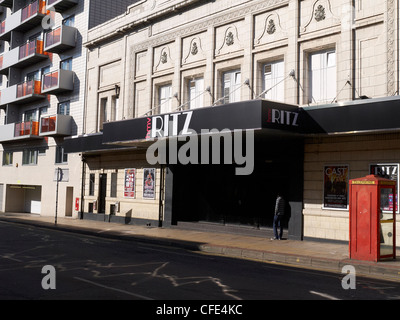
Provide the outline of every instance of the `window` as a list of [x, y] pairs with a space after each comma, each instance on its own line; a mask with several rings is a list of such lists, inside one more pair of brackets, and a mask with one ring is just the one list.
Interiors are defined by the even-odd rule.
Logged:
[[240, 97], [241, 77], [241, 72], [236, 70], [237, 71], [230, 71], [223, 74], [223, 88], [222, 94], [224, 98], [222, 103], [229, 103], [236, 102], [240, 101]]
[[13, 152], [9, 152], [5, 151], [3, 153], [3, 166], [11, 166], [13, 163]]
[[89, 179], [89, 195], [92, 196], [94, 195], [95, 183], [95, 174], [90, 174]]
[[73, 71], [72, 70], [72, 58], [67, 58], [69, 59], [62, 60], [60, 63], [60, 69], [65, 70]]
[[43, 75], [44, 75], [50, 72], [50, 66], [47, 66], [41, 69], [42, 80], [43, 79]]
[[335, 51], [330, 50], [313, 54], [310, 55], [310, 62], [309, 75], [310, 83], [309, 90], [310, 88], [309, 103], [330, 103], [335, 99], [336, 95], [336, 56]]
[[112, 96], [111, 99], [111, 108], [110, 121], [115, 121], [117, 117], [117, 113], [119, 104], [119, 97], [115, 96]]
[[189, 109], [193, 109], [205, 106], [204, 105], [203, 99], [204, 87], [204, 79], [202, 78], [196, 78], [198, 79], [193, 79], [189, 81]]
[[35, 109], [31, 110], [29, 110], [24, 112], [24, 122], [37, 121], [37, 110]]
[[62, 24], [66, 26], [74, 27], [75, 21], [75, 16], [73, 15], [69, 17], [68, 17], [62, 21]]
[[270, 100], [274, 100], [284, 102], [284, 61], [278, 61], [276, 62], [268, 63], [263, 66], [264, 83], [263, 84], [263, 92], [266, 91], [263, 98]]
[[68, 154], [64, 152], [64, 148], [61, 146], [57, 146], [56, 149], [56, 156], [55, 163], [58, 164], [67, 164], [68, 162]]
[[29, 37], [29, 38], [27, 42], [29, 42], [37, 40], [42, 40], [42, 33], [40, 32], [41, 33], [37, 33]]
[[114, 172], [115, 173], [111, 173], [111, 184], [110, 193], [110, 197], [116, 198], [117, 196], [117, 177], [118, 173]]
[[70, 113], [70, 101], [64, 101], [66, 102], [62, 102], [58, 104], [58, 114], [65, 115], [69, 115]]
[[22, 164], [25, 165], [37, 165], [38, 155], [38, 150], [32, 149], [28, 149], [30, 150], [25, 150], [23, 151], [23, 155]]
[[159, 89], [159, 104], [160, 112], [161, 114], [170, 112], [171, 110], [172, 87], [171, 85], [170, 85], [166, 85], [164, 86], [160, 86]]
[[100, 110], [99, 117], [100, 115], [99, 124], [99, 130], [102, 131], [103, 129], [103, 123], [107, 121], [107, 112], [108, 98], [101, 98], [100, 101]]
[[26, 81], [28, 82], [33, 80], [38, 81], [40, 81], [40, 72], [41, 71], [37, 70], [36, 71], [28, 73], [26, 76]]
[[48, 113], [48, 107], [46, 106], [44, 107], [40, 107], [39, 110], [39, 119], [41, 119], [41, 117], [47, 115]]

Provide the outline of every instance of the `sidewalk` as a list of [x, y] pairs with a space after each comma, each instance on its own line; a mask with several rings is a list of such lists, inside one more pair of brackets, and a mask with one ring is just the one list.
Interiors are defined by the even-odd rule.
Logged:
[[397, 260], [380, 261], [379, 263], [349, 260], [348, 245], [335, 243], [311, 241], [299, 241], [291, 240], [273, 241], [268, 238], [255, 237], [232, 234], [176, 229], [152, 228], [95, 221], [69, 218], [58, 218], [57, 225], [55, 225], [54, 217], [46, 217], [24, 214], [7, 214], [1, 213], [0, 222], [4, 221], [22, 224], [34, 225], [39, 227], [54, 228], [63, 231], [74, 232], [91, 235], [124, 239], [178, 247], [188, 250], [197, 251], [209, 254], [216, 254], [230, 257], [268, 262], [332, 272], [342, 274], [342, 266], [351, 265], [356, 268], [356, 274], [400, 282], [400, 250], [397, 250]]

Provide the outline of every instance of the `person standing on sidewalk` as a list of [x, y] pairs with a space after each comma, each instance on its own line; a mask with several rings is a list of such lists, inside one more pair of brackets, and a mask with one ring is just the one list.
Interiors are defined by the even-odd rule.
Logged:
[[[274, 238], [270, 239], [273, 240], [281, 240], [282, 238], [283, 232], [283, 228], [282, 221], [285, 214], [285, 201], [282, 194], [278, 193], [275, 206], [275, 210], [273, 224]], [[278, 227], [279, 229], [279, 235], [278, 232]]]

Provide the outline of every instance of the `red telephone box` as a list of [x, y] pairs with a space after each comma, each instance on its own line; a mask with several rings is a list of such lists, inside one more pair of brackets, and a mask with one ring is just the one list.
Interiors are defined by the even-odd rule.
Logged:
[[350, 221], [350, 240], [349, 247], [350, 259], [373, 261], [377, 262], [382, 259], [389, 258], [396, 259], [396, 245], [395, 241], [396, 237], [395, 215], [397, 203], [396, 194], [396, 182], [374, 175], [370, 175], [363, 178], [350, 180], [350, 199], [349, 203]]

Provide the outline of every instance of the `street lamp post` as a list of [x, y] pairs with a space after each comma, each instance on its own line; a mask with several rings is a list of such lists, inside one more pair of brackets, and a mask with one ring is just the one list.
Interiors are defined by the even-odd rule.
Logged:
[[55, 225], [57, 225], [58, 206], [58, 197], [59, 187], [59, 183], [61, 176], [61, 170], [58, 166], [57, 170], [57, 174], [56, 177], [57, 181], [56, 192], [56, 201], [55, 218]]

